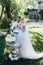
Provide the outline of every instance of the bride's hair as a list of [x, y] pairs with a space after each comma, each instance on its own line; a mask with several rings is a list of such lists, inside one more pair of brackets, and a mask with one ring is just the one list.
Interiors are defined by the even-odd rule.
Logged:
[[21, 16], [16, 17], [21, 19]]

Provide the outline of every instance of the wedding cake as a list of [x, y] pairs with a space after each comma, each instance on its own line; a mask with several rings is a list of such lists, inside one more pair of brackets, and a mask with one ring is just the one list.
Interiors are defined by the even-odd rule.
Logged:
[[[7, 34], [6, 38], [5, 36], [6, 45], [8, 48], [7, 52], [9, 53], [9, 58], [12, 60], [18, 60], [20, 57], [20, 49], [21, 45], [20, 44], [16, 42], [17, 41], [15, 36], [14, 38], [14, 35], [11, 34]], [[9, 49], [10, 46], [10, 51]]]

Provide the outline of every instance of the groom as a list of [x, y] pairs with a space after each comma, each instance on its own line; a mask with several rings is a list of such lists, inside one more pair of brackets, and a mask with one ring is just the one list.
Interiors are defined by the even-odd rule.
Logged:
[[18, 24], [15, 28], [15, 22], [19, 23], [21, 20], [21, 16], [18, 16], [16, 21], [13, 20], [10, 25], [10, 29], [14, 31], [14, 30], [17, 26], [17, 29], [19, 27]]
[[19, 26], [20, 21], [21, 23], [21, 18], [22, 17], [18, 16], [16, 21], [13, 20], [11, 24], [10, 30], [11, 29], [13, 31], [14, 35], [16, 38], [17, 41], [18, 30], [19, 31], [18, 29], [21, 29], [21, 26]]

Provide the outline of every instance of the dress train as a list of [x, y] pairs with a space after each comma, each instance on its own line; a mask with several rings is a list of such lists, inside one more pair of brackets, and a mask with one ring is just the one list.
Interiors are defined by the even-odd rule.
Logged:
[[35, 51], [31, 43], [30, 38], [30, 37], [27, 31], [26, 32], [20, 31], [19, 32], [18, 37], [18, 41], [21, 45], [22, 46], [20, 50], [20, 54], [21, 58], [23, 58], [27, 59], [25, 58], [30, 59], [38, 59], [43, 57], [43, 52], [39, 53], [39, 54], [35, 52]]

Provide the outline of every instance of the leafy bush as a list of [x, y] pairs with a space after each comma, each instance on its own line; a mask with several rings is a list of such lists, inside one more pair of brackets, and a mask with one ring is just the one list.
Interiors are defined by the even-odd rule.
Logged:
[[6, 29], [9, 28], [10, 20], [6, 18], [3, 18], [2, 21], [1, 27], [2, 29]]
[[16, 19], [18, 17], [18, 13], [20, 9], [19, 10], [19, 5], [18, 8], [16, 4], [12, 4], [11, 9], [11, 13], [12, 19]]

